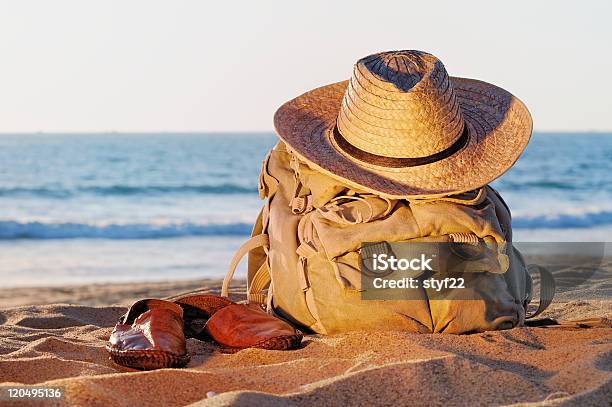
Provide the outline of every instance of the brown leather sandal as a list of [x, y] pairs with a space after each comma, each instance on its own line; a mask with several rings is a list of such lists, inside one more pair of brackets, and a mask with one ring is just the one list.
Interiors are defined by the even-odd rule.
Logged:
[[147, 370], [172, 367], [182, 367], [188, 363], [189, 357], [186, 353], [186, 342], [183, 330], [183, 310], [179, 305], [166, 301], [154, 299], [146, 299], [135, 302], [122, 319], [116, 325], [109, 339], [109, 343], [106, 348], [115, 363], [136, 369]]
[[222, 352], [233, 353], [246, 348], [259, 348], [273, 350], [288, 350], [298, 347], [303, 337], [302, 333], [294, 328], [290, 324], [263, 311], [260, 306], [252, 304], [247, 305], [235, 303], [224, 297], [207, 294], [198, 294], [175, 298], [174, 301], [183, 307], [184, 313], [185, 336], [204, 340], [211, 339], [219, 344]]
[[300, 344], [303, 337], [302, 333], [283, 320], [266, 313], [258, 305], [250, 304], [251, 305], [233, 303], [217, 311], [208, 321], [205, 326], [206, 333], [221, 346], [221, 351], [227, 353], [233, 353], [246, 348], [259, 348], [271, 350], [288, 350], [297, 348]]
[[246, 348], [259, 348], [273, 350], [287, 350], [297, 348], [300, 344], [303, 337], [302, 333], [284, 321], [266, 313], [258, 305], [248, 305], [235, 303], [226, 298], [208, 294], [196, 294], [173, 298], [172, 301], [149, 299], [136, 302], [114, 328], [106, 348], [114, 361], [121, 365], [146, 370], [173, 367], [183, 367], [190, 360], [186, 353], [186, 338], [194, 338], [202, 340], [212, 339], [220, 345], [222, 352], [233, 353]]

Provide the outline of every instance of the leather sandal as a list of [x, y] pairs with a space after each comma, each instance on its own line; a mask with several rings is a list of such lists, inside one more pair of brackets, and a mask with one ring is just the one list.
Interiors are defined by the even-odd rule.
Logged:
[[137, 369], [148, 370], [172, 367], [182, 367], [188, 363], [189, 357], [186, 352], [186, 342], [183, 329], [183, 309], [177, 304], [166, 301], [154, 299], [144, 299], [133, 304], [125, 315], [117, 324], [113, 330], [106, 348], [114, 362], [121, 365]]
[[185, 336], [203, 340], [211, 339], [218, 343], [222, 352], [233, 353], [246, 348], [259, 348], [271, 350], [288, 350], [298, 347], [303, 337], [302, 333], [283, 320], [266, 313], [257, 304], [243, 304], [235, 303], [224, 297], [206, 294], [184, 296], [174, 299], [184, 310]]
[[206, 340], [210, 339], [205, 330], [205, 326], [211, 316], [221, 309], [228, 305], [233, 304], [229, 299], [215, 295], [207, 294], [196, 294], [194, 295], [188, 295], [172, 298], [172, 301], [180, 306], [183, 311], [184, 333], [186, 338], [193, 338], [201, 340]]
[[288, 323], [265, 312], [257, 305], [235, 303], [224, 297], [206, 294], [197, 294], [176, 297], [169, 301], [152, 299], [142, 300], [133, 304], [125, 315], [114, 328], [106, 348], [115, 363], [137, 369], [148, 370], [171, 367], [182, 367], [188, 363], [189, 357], [186, 352], [186, 338], [193, 338], [203, 340], [212, 340], [218, 343], [222, 352], [233, 353], [246, 348], [258, 348], [272, 350], [286, 350], [298, 348], [304, 335]]
[[272, 350], [288, 350], [297, 348], [300, 344], [303, 337], [302, 333], [283, 320], [266, 313], [257, 304], [241, 304], [233, 303], [217, 311], [208, 321], [205, 326], [206, 333], [221, 346], [221, 351], [227, 353], [233, 353], [246, 348], [258, 348]]

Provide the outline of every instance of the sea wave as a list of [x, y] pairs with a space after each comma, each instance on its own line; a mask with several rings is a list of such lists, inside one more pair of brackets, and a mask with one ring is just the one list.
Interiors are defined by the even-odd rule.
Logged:
[[245, 223], [203, 224], [186, 222], [182, 223], [168, 223], [156, 224], [140, 223], [126, 224], [114, 223], [110, 224], [88, 223], [60, 223], [33, 221], [24, 222], [10, 221], [0, 221], [0, 239], [4, 240], [25, 239], [68, 239], [75, 238], [98, 239], [152, 239], [171, 238], [191, 236], [221, 236], [248, 235], [251, 231], [253, 225]]
[[38, 187], [33, 187], [29, 188], [19, 187], [9, 188], [11, 187], [0, 188], [0, 196], [11, 197], [21, 197], [26, 196], [52, 198], [67, 198], [83, 194], [88, 194], [104, 196], [117, 196], [175, 194], [187, 193], [188, 194], [235, 194], [256, 193], [258, 189], [229, 183], [230, 184], [208, 185], [156, 185], [138, 186], [120, 185], [98, 186], [83, 186], [70, 189], [66, 188]]
[[512, 222], [513, 228], [530, 229], [557, 229], [580, 228], [587, 228], [607, 225], [612, 224], [612, 211], [604, 210], [598, 211], [579, 213], [562, 213], [554, 215], [541, 216], [521, 216], [513, 217]]
[[[27, 221], [5, 220], [0, 222], [0, 240], [27, 239], [70, 239], [74, 238], [95, 239], [156, 239], [195, 236], [246, 236], [251, 232], [252, 224], [241, 222], [215, 223], [180, 222], [128, 223], [95, 223]], [[554, 229], [587, 228], [612, 224], [612, 211], [600, 211], [577, 214], [566, 213], [553, 216], [517, 216], [513, 218], [512, 224], [515, 229]]]

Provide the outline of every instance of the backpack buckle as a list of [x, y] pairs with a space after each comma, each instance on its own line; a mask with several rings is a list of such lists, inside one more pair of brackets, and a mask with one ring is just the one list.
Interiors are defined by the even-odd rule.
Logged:
[[290, 204], [292, 213], [297, 215], [302, 214], [309, 212], [313, 210], [312, 197], [310, 194], [305, 196], [292, 198]]

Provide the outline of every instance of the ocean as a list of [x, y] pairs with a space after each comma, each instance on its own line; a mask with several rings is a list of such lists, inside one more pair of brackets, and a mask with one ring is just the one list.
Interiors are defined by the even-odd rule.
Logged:
[[[222, 277], [234, 251], [247, 237], [261, 205], [257, 192], [257, 181], [262, 159], [276, 141], [274, 134], [41, 134], [0, 135], [0, 287], [41, 286], [136, 281], [154, 281]], [[536, 134], [517, 164], [492, 185], [499, 190], [512, 210], [515, 241], [612, 241], [612, 134]]]

